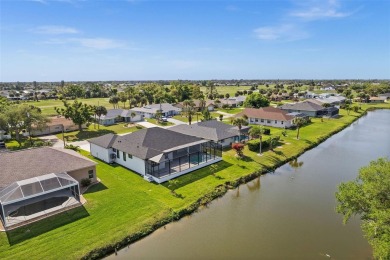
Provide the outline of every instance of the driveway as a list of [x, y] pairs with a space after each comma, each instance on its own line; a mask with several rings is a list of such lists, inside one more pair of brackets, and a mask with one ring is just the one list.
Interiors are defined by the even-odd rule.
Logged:
[[146, 121], [142, 121], [144, 122], [137, 122], [137, 124], [142, 126], [146, 128], [158, 127], [162, 127], [152, 123], [150, 123]]
[[56, 137], [58, 136], [53, 135], [50, 135], [46, 136], [42, 136], [38, 138], [45, 141], [49, 141], [54, 144], [53, 145], [52, 147], [57, 148], [64, 148], [64, 144], [62, 140], [58, 138]]
[[216, 113], [221, 114], [225, 117], [223, 118], [229, 118], [234, 116], [234, 114], [230, 114], [225, 112], [219, 111], [213, 111]]
[[170, 122], [176, 125], [186, 124], [188, 124], [184, 122], [173, 118], [167, 118], [168, 122]]
[[80, 149], [90, 152], [90, 145], [88, 141], [86, 140], [81, 141], [69, 142], [69, 144], [71, 144], [75, 146], [79, 146], [80, 148]]

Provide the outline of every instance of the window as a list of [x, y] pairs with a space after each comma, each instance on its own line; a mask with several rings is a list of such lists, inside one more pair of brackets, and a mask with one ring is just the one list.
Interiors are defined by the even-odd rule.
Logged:
[[271, 121], [269, 120], [267, 120], [267, 123], [271, 123]]
[[94, 176], [94, 171], [93, 170], [89, 170], [88, 173], [89, 178], [92, 179]]
[[255, 122], [258, 122], [258, 119], [255, 119]]
[[126, 154], [127, 153], [123, 152], [123, 160], [126, 161]]
[[284, 121], [281, 121], [282, 126], [284, 123]]
[[132, 159], [132, 155], [130, 154], [128, 154], [128, 158], [131, 159]]
[[275, 120], [275, 124], [277, 124], [277, 120]]
[[119, 150], [116, 150], [118, 160], [119, 158], [120, 160], [120, 155]]
[[261, 122], [264, 123], [264, 119], [261, 119]]
[[117, 149], [113, 148], [113, 152], [116, 152], [116, 150]]

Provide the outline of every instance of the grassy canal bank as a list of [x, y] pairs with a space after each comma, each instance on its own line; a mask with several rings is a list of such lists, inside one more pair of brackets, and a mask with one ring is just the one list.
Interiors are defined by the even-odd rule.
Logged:
[[[273, 151], [264, 150], [264, 155], [260, 157], [246, 148], [244, 152], [245, 158], [239, 160], [231, 150], [224, 153], [222, 162], [218, 163], [216, 169], [207, 167], [178, 178], [175, 186], [159, 185], [146, 182], [141, 177], [118, 165], [108, 165], [98, 160], [97, 173], [102, 182], [92, 187], [83, 195], [88, 202], [85, 206], [6, 233], [0, 233], [0, 259], [30, 259], [97, 258], [114, 251], [115, 247], [119, 248], [148, 234], [157, 228], [197, 209], [200, 205], [208, 203], [216, 197], [223, 195], [228, 189], [250, 180], [300, 155], [305, 151], [314, 147], [327, 138], [346, 127], [365, 113], [367, 109], [375, 107], [390, 108], [390, 104], [371, 105], [364, 105], [359, 114], [351, 111], [349, 115], [342, 109], [340, 119], [313, 119], [312, 123], [300, 129], [300, 140], [296, 140], [296, 131], [288, 130], [286, 138], [281, 135], [281, 129], [272, 129], [271, 134], [282, 136], [280, 143], [278, 148]], [[175, 190], [176, 196], [172, 194], [171, 190]]]

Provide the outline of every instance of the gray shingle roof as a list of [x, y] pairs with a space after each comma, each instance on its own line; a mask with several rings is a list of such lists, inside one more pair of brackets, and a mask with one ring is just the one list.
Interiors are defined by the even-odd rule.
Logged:
[[51, 173], [59, 173], [72, 171], [97, 165], [96, 163], [89, 159], [82, 156], [76, 152], [68, 149], [58, 149], [50, 147], [41, 147], [39, 148], [29, 149], [12, 152], [0, 153], [0, 189], [5, 187], [14, 182], [23, 180]]
[[[238, 128], [234, 126], [226, 124], [216, 120], [208, 120], [210, 121], [205, 121], [190, 125], [186, 125], [184, 124], [171, 127], [168, 129], [180, 133], [199, 137], [204, 139], [216, 141], [220, 141], [224, 139], [233, 137], [238, 135]], [[242, 132], [250, 128], [246, 126], [242, 126]]]
[[90, 142], [105, 148], [111, 147], [135, 156], [142, 159], [149, 159], [166, 151], [177, 147], [194, 145], [198, 143], [206, 142], [200, 138], [175, 132], [167, 129], [156, 127], [144, 129], [122, 136], [118, 136], [110, 134], [89, 140]]
[[122, 109], [109, 109], [111, 110], [107, 110], [107, 114], [102, 116], [101, 115], [101, 119], [108, 119], [115, 118], [119, 116], [121, 116], [121, 114], [126, 110]]
[[309, 111], [319, 111], [324, 110], [324, 107], [308, 100], [304, 100], [306, 101], [296, 103], [286, 104], [282, 105], [280, 108], [284, 110], [290, 110]]
[[107, 149], [107, 148], [112, 147], [113, 142], [114, 142], [117, 137], [117, 135], [111, 133], [98, 137], [87, 140], [91, 143], [94, 144]]

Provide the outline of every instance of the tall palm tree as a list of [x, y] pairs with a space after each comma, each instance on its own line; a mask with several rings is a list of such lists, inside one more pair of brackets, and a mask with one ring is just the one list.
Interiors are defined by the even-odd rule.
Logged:
[[242, 117], [237, 117], [232, 120], [232, 124], [238, 127], [238, 140], [240, 143], [241, 139], [241, 132], [242, 126], [248, 125], [248, 123], [246, 119]]
[[249, 133], [253, 136], [258, 136], [259, 138], [259, 156], [261, 155], [262, 149], [262, 135], [264, 132], [264, 130], [262, 126], [253, 126], [249, 131]]
[[96, 116], [97, 114], [99, 122], [98, 127], [99, 130], [100, 128], [100, 119], [102, 115], [106, 115], [107, 113], [107, 109], [103, 106], [94, 106], [94, 112]]
[[307, 121], [303, 118], [299, 118], [301, 117], [295, 119], [295, 124], [297, 127], [297, 139], [299, 140], [300, 129], [306, 122]]

